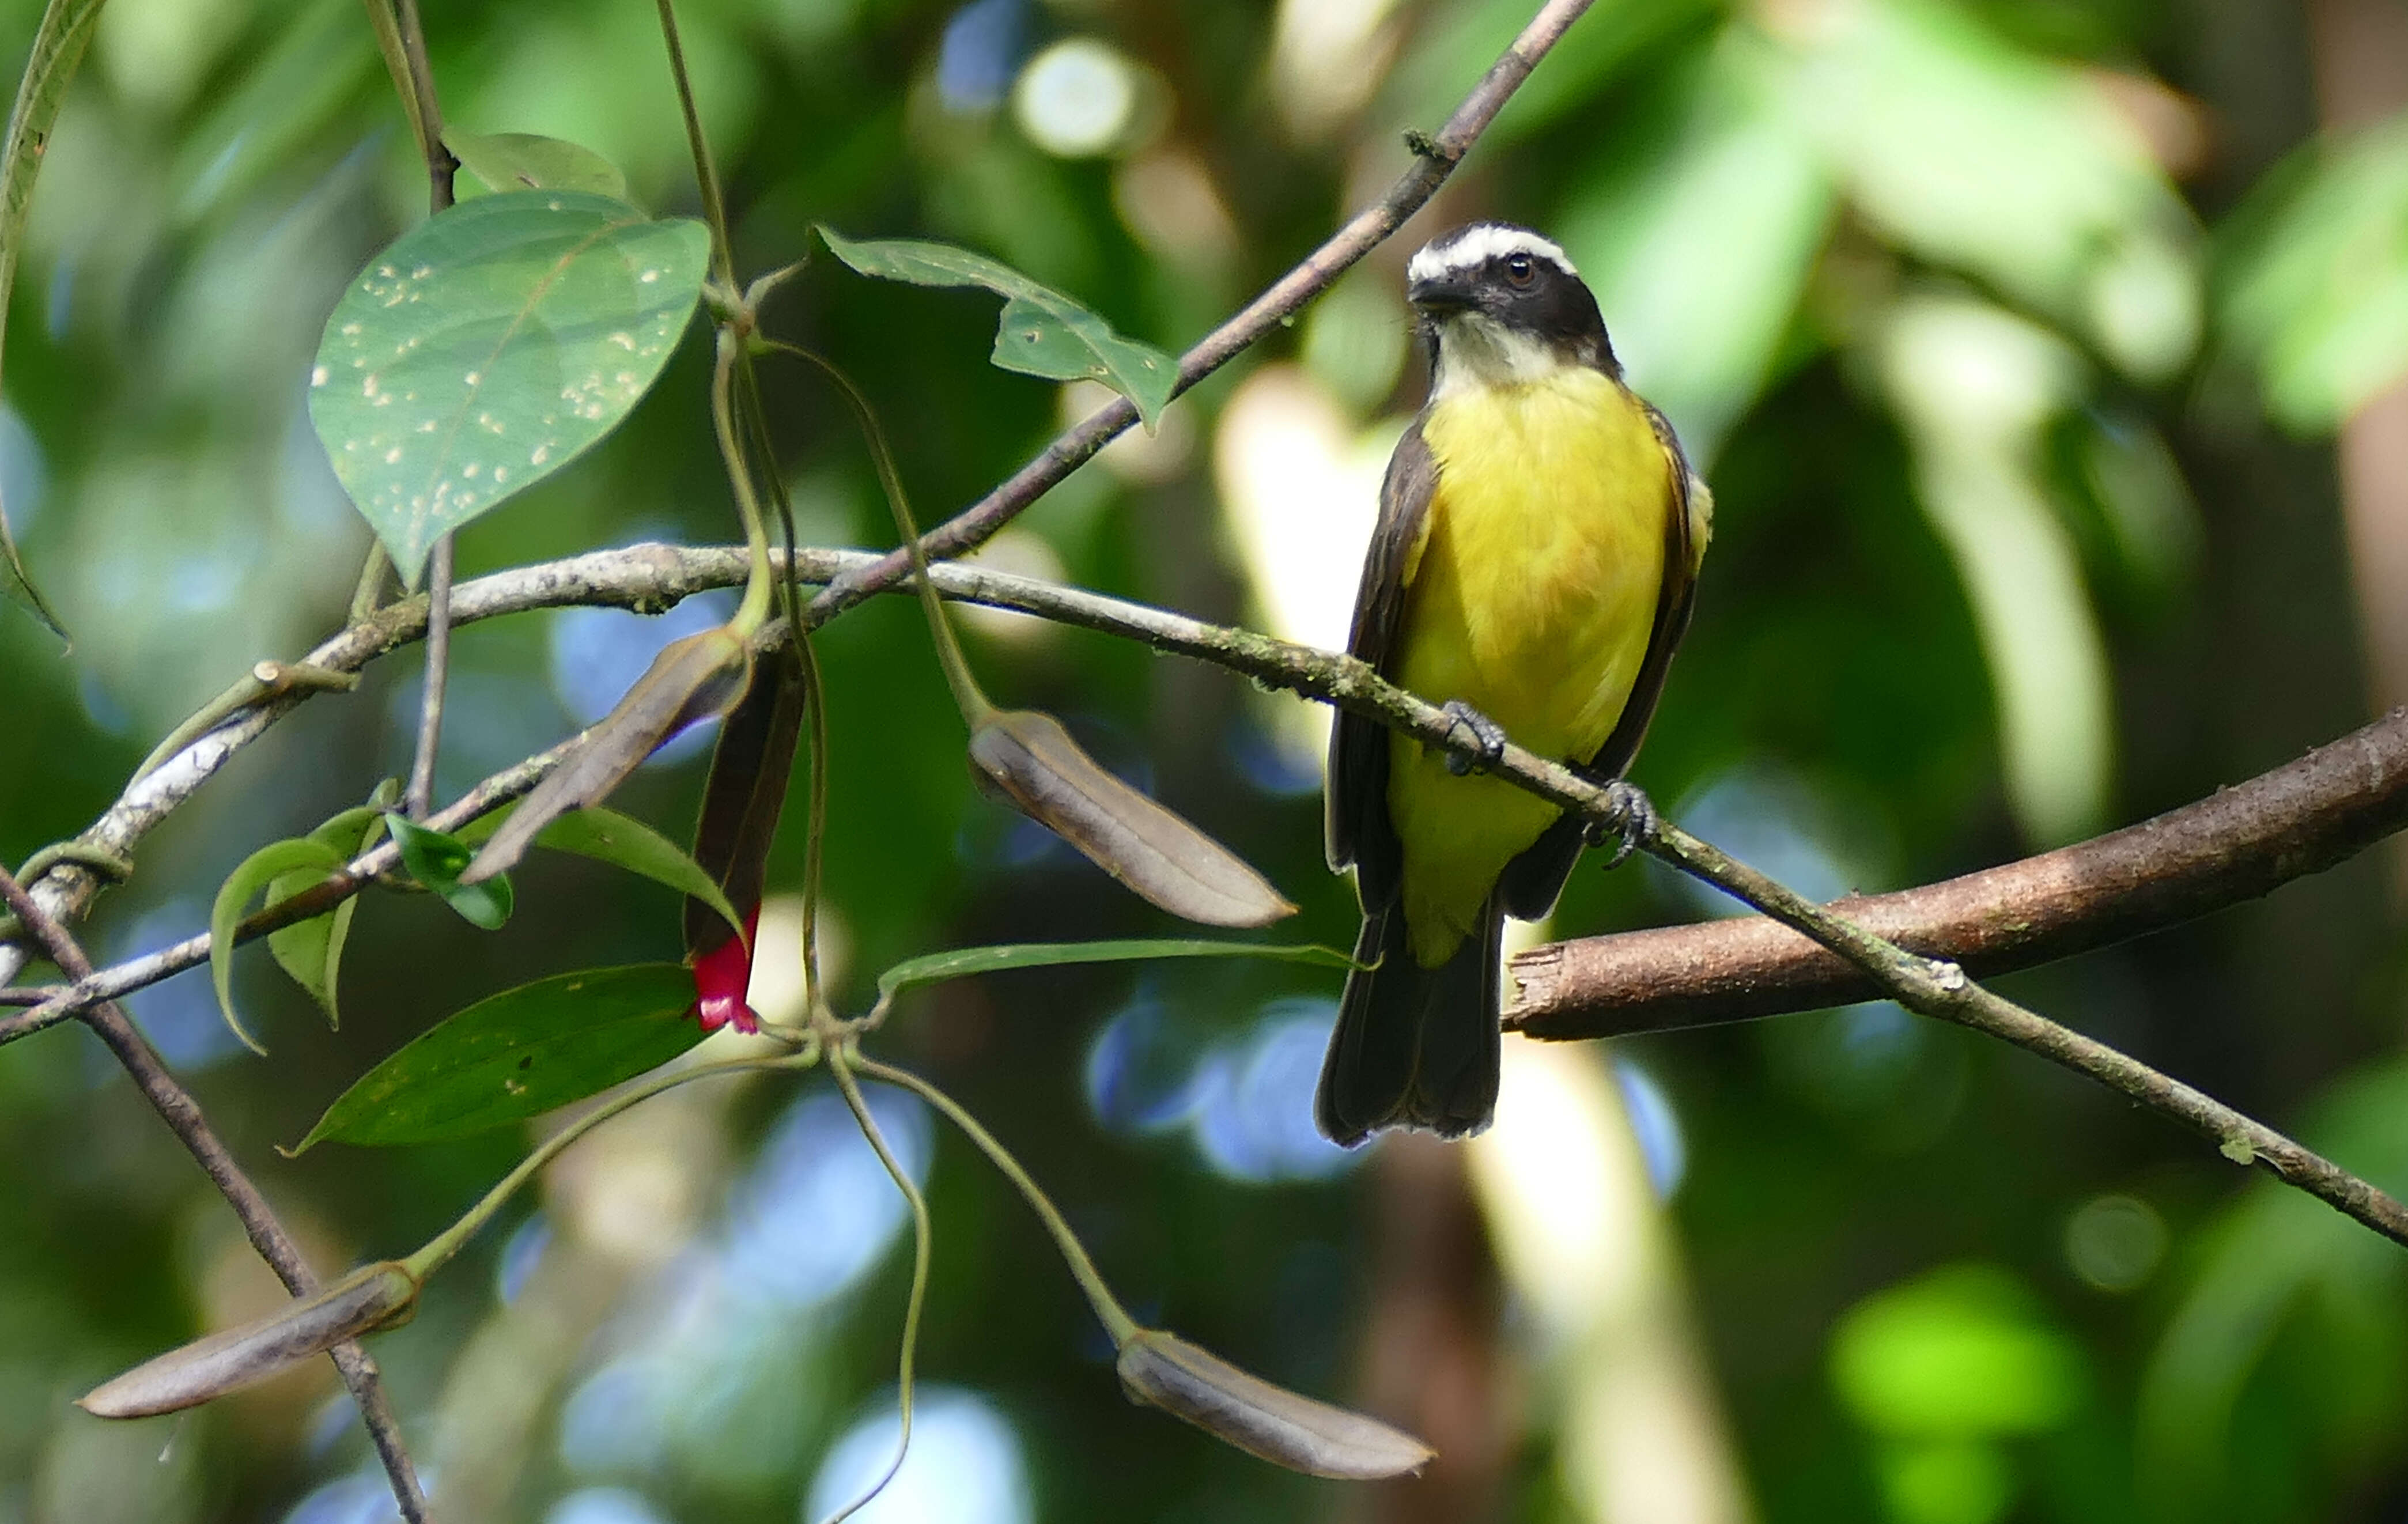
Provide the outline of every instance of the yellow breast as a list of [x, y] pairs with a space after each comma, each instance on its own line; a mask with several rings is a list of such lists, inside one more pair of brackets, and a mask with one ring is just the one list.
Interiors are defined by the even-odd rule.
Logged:
[[[1422, 430], [1439, 469], [1423, 540], [1406, 571], [1409, 589], [1394, 673], [1406, 687], [1437, 703], [1458, 698], [1498, 722], [1516, 742], [1553, 759], [1586, 761], [1612, 732], [1645, 656], [1663, 578], [1666, 518], [1675, 501], [1670, 459], [1637, 399], [1611, 377], [1570, 367], [1544, 381], [1512, 387], [1470, 387], [1439, 400], [1425, 416]], [[1404, 897], [1417, 962], [1440, 964], [1470, 929], [1498, 875], [1555, 817], [1555, 808], [1492, 777], [1456, 778], [1445, 770], [1443, 755], [1402, 737], [1393, 740], [1388, 804], [1404, 853]]]

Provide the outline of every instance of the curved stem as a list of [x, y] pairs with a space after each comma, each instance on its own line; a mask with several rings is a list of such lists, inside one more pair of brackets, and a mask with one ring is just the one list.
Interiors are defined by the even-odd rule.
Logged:
[[722, 458], [746, 535], [750, 571], [741, 602], [728, 625], [749, 640], [767, 622], [777, 585], [773, 563], [752, 472], [738, 437], [734, 413], [734, 380], [740, 341], [730, 328], [723, 327], [719, 334], [711, 391], [711, 413]]
[[1117, 1347], [1138, 1331], [1140, 1327], [1111, 1290], [1078, 1237], [1045, 1193], [1009, 1151], [976, 1118], [946, 1093], [917, 1074], [857, 1056], [851, 1060], [861, 1074], [913, 1092], [941, 1112], [973, 1142], [1023, 1195], [1054, 1239], [1071, 1273]]
[[[790, 639], [794, 640], [805, 683], [805, 708], [810, 740], [802, 918], [805, 1011], [817, 1011], [824, 1002], [817, 936], [823, 886], [829, 777], [825, 691], [809, 625], [803, 620], [798, 592], [799, 560], [791, 498], [767, 429], [767, 411], [750, 345], [738, 354], [738, 397], [779, 514], [785, 558], [778, 586]], [[751, 312], [778, 277], [763, 277], [746, 295], [746, 309]]]
[[545, 1140], [452, 1225], [400, 1263], [421, 1284], [451, 1259], [526, 1182], [573, 1143], [602, 1123], [663, 1092], [695, 1081], [724, 1074], [777, 1069], [807, 1069], [819, 1060], [819, 1053], [808, 1046], [803, 1051], [765, 1057], [733, 1059], [674, 1071], [640, 1084], [587, 1112]]
[[865, 438], [912, 570], [914, 584], [930, 626], [940, 666], [967, 724], [974, 731], [982, 728], [996, 712], [970, 669], [930, 576], [926, 554], [885, 434], [865, 395], [844, 371], [818, 352], [793, 343], [763, 337], [754, 341], [762, 348], [806, 361], [819, 369], [847, 401]]
[[695, 100], [671, 0], [657, 0], [660, 24], [694, 163], [705, 218], [711, 234], [714, 273], [723, 286], [733, 291], [735, 284], [732, 253], [720, 182]]
[[861, 1130], [908, 1204], [914, 1224], [914, 1261], [898, 1357], [899, 1434], [896, 1454], [884, 1472], [862, 1495], [829, 1517], [824, 1524], [841, 1524], [881, 1493], [899, 1471], [909, 1452], [914, 1407], [913, 1386], [917, 1339], [929, 1275], [932, 1248], [932, 1225], [924, 1196], [896, 1158], [861, 1094], [841, 1043], [826, 1050], [831, 1074]]

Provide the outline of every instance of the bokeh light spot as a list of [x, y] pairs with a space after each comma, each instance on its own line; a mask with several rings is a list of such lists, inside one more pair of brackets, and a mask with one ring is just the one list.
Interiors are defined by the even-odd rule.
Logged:
[[2096, 1289], [2115, 1293], [2130, 1292], [2147, 1282], [2162, 1262], [2170, 1234], [2160, 1215], [2146, 1202], [2128, 1195], [2112, 1194], [2095, 1197], [2077, 1209], [2067, 1221], [2065, 1249], [2069, 1264], [2079, 1278]]
[[[1009, 1421], [983, 1396], [957, 1387], [922, 1387], [917, 1393], [911, 1447], [898, 1473], [878, 1496], [853, 1517], [853, 1524], [1028, 1524], [1034, 1515], [1019, 1439]], [[811, 1485], [804, 1516], [807, 1524], [824, 1518], [863, 1494], [885, 1471], [894, 1455], [900, 1424], [890, 1395], [877, 1411], [858, 1421], [833, 1445]]]

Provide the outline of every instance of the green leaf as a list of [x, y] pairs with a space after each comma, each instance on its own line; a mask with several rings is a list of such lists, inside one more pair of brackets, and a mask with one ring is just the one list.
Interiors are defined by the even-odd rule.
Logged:
[[[269, 949], [281, 968], [315, 999], [334, 1028], [339, 1028], [337, 991], [340, 960], [359, 899], [352, 896], [326, 913], [268, 933]], [[344, 863], [372, 845], [383, 829], [382, 812], [399, 790], [390, 779], [380, 785], [369, 805], [344, 811], [309, 833], [309, 839], [330, 847]], [[306, 868], [277, 876], [268, 886], [265, 902], [270, 907], [317, 885], [331, 875], [318, 870]]]
[[661, 744], [691, 724], [724, 713], [741, 700], [750, 684], [752, 660], [748, 642], [730, 626], [722, 625], [669, 643], [605, 718], [578, 735], [552, 772], [536, 785], [484, 843], [462, 878], [468, 883], [481, 883], [513, 868], [536, 837], [552, 822], [570, 811], [595, 806], [611, 794]]
[[682, 964], [660, 963], [601, 969], [558, 975], [492, 996], [438, 1023], [379, 1065], [338, 1098], [300, 1143], [296, 1154], [326, 1139], [365, 1145], [396, 1145], [457, 1138], [534, 1116], [594, 1095], [667, 1061], [701, 1041], [700, 1028], [684, 1017], [695, 998], [692, 973]]
[[310, 417], [340, 480], [413, 587], [434, 541], [555, 471], [617, 426], [657, 378], [693, 313], [705, 279], [709, 239], [704, 225], [688, 218], [656, 222], [608, 196], [560, 190], [504, 193], [463, 202], [425, 221], [378, 255], [346, 291], [328, 320], [311, 379]]
[[[640, 821], [606, 808], [590, 806], [558, 816], [533, 838], [533, 845], [574, 854], [622, 868], [705, 902], [741, 935], [741, 922], [721, 887], [685, 851]], [[503, 817], [499, 812], [477, 823], [494, 822], [483, 834], [489, 836]], [[472, 844], [465, 829], [460, 838], [465, 844]]]
[[212, 983], [221, 1012], [232, 1031], [248, 1046], [264, 1057], [267, 1050], [245, 1028], [235, 1008], [231, 992], [231, 978], [236, 932], [248, 902], [280, 876], [305, 871], [320, 873], [340, 867], [348, 859], [335, 848], [310, 837], [272, 841], [248, 856], [222, 884], [213, 903], [210, 918], [210, 963]]
[[[7, 311], [33, 191], [59, 110], [94, 28], [103, 0], [51, 0], [44, 11], [9, 117], [5, 144], [0, 146], [0, 316]], [[5, 503], [0, 503], [0, 595], [21, 603], [64, 640], [67, 632], [29, 577], [7, 523]]]
[[463, 166], [495, 193], [533, 190], [565, 190], [587, 193], [624, 201], [627, 187], [623, 172], [605, 157], [578, 144], [538, 135], [516, 133], [480, 135], [447, 130], [443, 139]]
[[889, 999], [910, 988], [982, 973], [1052, 966], [1185, 957], [1250, 957], [1348, 970], [1357, 966], [1339, 950], [1320, 944], [1259, 944], [1182, 939], [1140, 939], [1063, 943], [1011, 944], [949, 950], [908, 959], [886, 970], [878, 980], [882, 998]]
[[495, 930], [507, 922], [513, 909], [513, 895], [507, 877], [497, 875], [474, 884], [462, 884], [458, 877], [475, 856], [470, 847], [456, 838], [418, 825], [396, 812], [384, 817], [398, 845], [403, 864], [414, 880], [441, 897], [465, 919], [483, 929]]
[[823, 225], [817, 229], [833, 254], [860, 275], [931, 287], [981, 287], [1007, 298], [991, 358], [999, 367], [1053, 380], [1092, 379], [1129, 398], [1149, 428], [1154, 427], [1178, 387], [1178, 366], [1172, 355], [1119, 335], [1103, 319], [1066, 296], [990, 258], [953, 246], [920, 240], [851, 240]]

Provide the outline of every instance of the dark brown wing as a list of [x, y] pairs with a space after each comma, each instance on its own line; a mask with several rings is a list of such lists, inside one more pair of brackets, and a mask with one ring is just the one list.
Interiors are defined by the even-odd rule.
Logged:
[[[1340, 711], [1333, 726], [1326, 787], [1326, 855], [1334, 872], [1351, 863], [1356, 867], [1358, 898], [1368, 913], [1393, 901], [1400, 875], [1400, 850], [1388, 812], [1389, 730], [1376, 721]], [[1436, 486], [1436, 466], [1416, 421], [1398, 442], [1383, 481], [1379, 517], [1364, 561], [1348, 650], [1388, 677], [1406, 604], [1408, 567], [1425, 533], [1427, 509]]]
[[[1687, 627], [1694, 601], [1697, 548], [1692, 536], [1692, 475], [1670, 424], [1657, 410], [1642, 402], [1673, 475], [1674, 494], [1666, 531], [1664, 575], [1648, 649], [1616, 726], [1599, 751], [1579, 769], [1600, 783], [1618, 778], [1627, 770], [1641, 745], [1661, 693], [1675, 651]], [[1510, 914], [1524, 921], [1541, 918], [1550, 913], [1583, 846], [1583, 823], [1572, 816], [1558, 820], [1508, 866], [1498, 884], [1501, 901]]]

